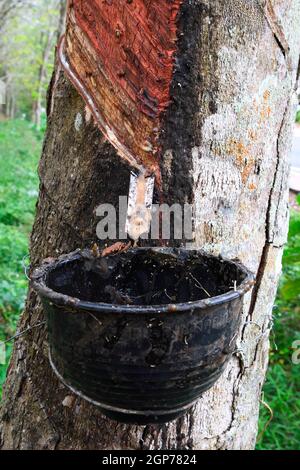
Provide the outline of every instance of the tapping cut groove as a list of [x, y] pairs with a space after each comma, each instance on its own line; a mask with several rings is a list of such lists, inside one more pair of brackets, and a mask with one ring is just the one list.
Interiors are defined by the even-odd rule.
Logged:
[[158, 1], [138, 0], [131, 1], [101, 0], [72, 0], [69, 8], [66, 35], [59, 48], [59, 56], [64, 69], [71, 80], [90, 108], [100, 129], [116, 149], [121, 157], [136, 169], [155, 175], [157, 187], [161, 187], [161, 177], [159, 165], [160, 147], [159, 141], [163, 115], [170, 103], [170, 89], [173, 76], [178, 24], [177, 20], [182, 0], [162, 0]]

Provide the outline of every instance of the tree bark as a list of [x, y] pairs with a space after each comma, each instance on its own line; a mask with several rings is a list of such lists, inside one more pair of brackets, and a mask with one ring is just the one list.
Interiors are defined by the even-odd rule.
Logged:
[[[272, 2], [231, 0], [225, 1], [191, 0], [182, 4], [179, 22], [178, 60], [172, 85], [173, 102], [164, 119], [163, 155], [161, 166], [165, 192], [171, 202], [193, 202], [196, 213], [194, 246], [232, 258], [238, 258], [257, 274], [257, 285], [244, 301], [243, 321], [237, 350], [223, 376], [184, 417], [165, 425], [132, 426], [116, 423], [104, 417], [96, 407], [72, 395], [55, 377], [49, 365], [47, 335], [44, 327], [33, 328], [16, 341], [5, 388], [1, 416], [1, 448], [9, 449], [251, 449], [255, 446], [260, 397], [268, 360], [269, 331], [272, 325], [272, 309], [281, 267], [282, 248], [286, 240], [288, 221], [288, 156], [293, 118], [293, 104], [300, 45], [300, 8], [298, 0], [277, 0]], [[127, 194], [129, 182], [129, 168], [119, 160], [111, 146], [96, 128], [81, 98], [57, 66], [50, 93], [48, 130], [39, 169], [41, 184], [36, 218], [31, 239], [31, 263], [34, 268], [44, 258], [85, 246], [96, 240], [96, 225], [95, 208], [101, 203], [118, 204], [118, 196]], [[33, 327], [43, 319], [41, 303], [30, 289], [26, 306], [19, 328]]]
[[66, 11], [66, 6], [67, 8], [66, 1], [64, 0], [60, 0], [59, 3], [59, 22], [57, 32], [57, 39], [59, 40], [62, 34], [64, 33], [65, 29]]

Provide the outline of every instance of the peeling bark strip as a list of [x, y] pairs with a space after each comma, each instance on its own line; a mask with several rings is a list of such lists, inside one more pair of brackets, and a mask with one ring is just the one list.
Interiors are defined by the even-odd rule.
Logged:
[[155, 173], [159, 185], [161, 180], [159, 165], [159, 138], [162, 115], [170, 103], [170, 88], [173, 75], [177, 33], [177, 16], [183, 0], [162, 0], [153, 2], [148, 0], [74, 0], [70, 2], [65, 45], [68, 59], [65, 58], [61, 46], [61, 61], [68, 75], [91, 109], [100, 128], [122, 157], [138, 169], [145, 168], [148, 172]]

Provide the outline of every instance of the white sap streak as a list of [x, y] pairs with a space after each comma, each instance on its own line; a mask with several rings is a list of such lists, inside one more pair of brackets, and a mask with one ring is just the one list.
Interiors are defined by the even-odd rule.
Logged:
[[140, 173], [138, 176], [132, 173], [130, 181], [129, 196], [126, 226], [125, 230], [132, 240], [136, 241], [144, 234], [148, 233], [150, 231], [154, 189], [155, 177], [146, 177], [144, 173]]

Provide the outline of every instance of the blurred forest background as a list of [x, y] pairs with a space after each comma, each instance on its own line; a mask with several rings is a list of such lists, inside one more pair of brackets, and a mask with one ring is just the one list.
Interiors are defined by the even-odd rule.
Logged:
[[55, 46], [62, 32], [64, 21], [65, 8], [66, 0], [0, 0], [0, 33], [1, 37], [0, 52], [0, 79], [5, 88], [5, 105], [2, 110], [4, 117], [11, 119], [21, 117], [31, 121], [40, 129], [45, 121], [45, 103], [46, 91], [53, 68]]
[[[38, 177], [37, 170], [46, 124], [46, 93], [54, 65], [55, 47], [63, 29], [66, 0], [0, 0], [0, 203], [0, 396], [5, 377], [13, 341], [9, 339], [16, 334], [19, 316], [23, 308], [28, 284], [26, 269], [29, 263], [28, 254], [28, 243], [38, 195]], [[300, 449], [300, 366], [292, 363], [295, 341], [300, 339], [300, 198], [295, 191], [291, 196], [291, 215], [289, 239], [283, 258], [283, 273], [274, 309], [274, 331], [271, 341], [270, 365], [261, 401], [261, 411], [257, 449]], [[296, 118], [300, 123], [300, 110]]]

